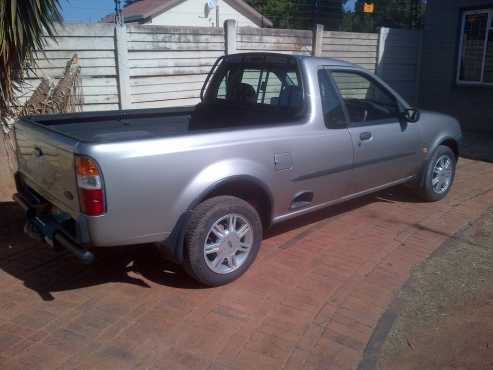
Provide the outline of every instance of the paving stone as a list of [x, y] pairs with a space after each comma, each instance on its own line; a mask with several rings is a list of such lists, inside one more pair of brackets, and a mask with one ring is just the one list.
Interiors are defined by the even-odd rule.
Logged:
[[382, 313], [409, 275], [409, 271], [437, 249], [441, 244], [462, 227], [473, 221], [493, 204], [493, 165], [461, 159], [452, 191], [444, 201], [431, 204], [419, 202], [405, 191], [393, 189], [302, 218], [269, 231], [258, 258], [250, 271], [231, 285], [205, 290], [187, 277], [180, 268], [157, 260], [150, 250], [141, 247], [138, 253], [115, 257], [88, 267], [81, 266], [70, 256], [57, 254], [21, 235], [22, 212], [13, 206], [0, 207], [0, 226], [9, 230], [7, 243], [2, 238], [0, 247], [0, 369], [73, 370], [102, 369], [155, 370], [162, 369], [213, 370], [284, 369], [289, 370], [354, 369]]

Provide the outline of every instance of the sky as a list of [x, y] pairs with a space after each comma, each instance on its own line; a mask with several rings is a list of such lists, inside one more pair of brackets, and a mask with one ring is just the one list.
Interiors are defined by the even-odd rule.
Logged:
[[345, 9], [348, 10], [354, 10], [354, 7], [356, 0], [349, 0], [345, 5]]
[[[114, 8], [114, 0], [59, 0], [62, 8], [62, 12], [65, 22], [94, 22], [113, 12]], [[349, 0], [345, 7], [347, 9], [354, 9], [354, 4], [356, 0]]]
[[65, 22], [94, 22], [113, 12], [114, 8], [114, 0], [60, 0], [60, 4], [62, 9], [62, 14], [64, 18]]

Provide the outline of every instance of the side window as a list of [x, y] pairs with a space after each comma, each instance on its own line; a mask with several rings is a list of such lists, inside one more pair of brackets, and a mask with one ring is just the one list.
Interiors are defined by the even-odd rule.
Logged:
[[382, 120], [393, 119], [398, 118], [399, 112], [398, 104], [396, 98], [382, 86], [375, 81], [361, 74], [355, 72], [335, 71], [331, 73], [334, 80], [346, 106], [351, 123], [370, 123]]
[[296, 69], [296, 65], [274, 65], [266, 64], [265, 66], [247, 65], [233, 63], [230, 65], [226, 64], [221, 66], [216, 75], [217, 79], [212, 82], [207, 91], [208, 95], [208, 99], [218, 102], [228, 103], [236, 107], [266, 109], [270, 111], [282, 111], [287, 114], [288, 109], [292, 114], [294, 110], [300, 113], [303, 106], [303, 91], [300, 78]]
[[298, 80], [297, 74], [294, 72], [288, 72], [286, 75], [286, 81], [287, 85], [292, 86], [297, 86], [299, 85]]
[[[251, 98], [247, 102], [265, 105], [286, 105], [291, 106], [297, 104], [299, 99], [290, 99], [290, 93], [299, 91], [296, 73], [292, 72], [285, 73], [282, 71], [273, 71], [261, 69], [244, 69], [239, 87], [246, 92], [246, 96]], [[284, 84], [280, 77], [284, 79]]]
[[267, 71], [263, 83], [261, 87], [262, 91], [258, 98], [258, 103], [265, 104], [277, 104], [278, 99], [281, 91], [282, 86], [282, 82], [274, 72]]
[[227, 82], [228, 74], [226, 74], [221, 81], [218, 88], [217, 94], [217, 98], [220, 99], [226, 99], [227, 95]]
[[346, 127], [346, 119], [340, 99], [330, 79], [328, 71], [323, 69], [318, 71], [318, 77], [323, 111], [326, 127], [334, 129]]
[[241, 82], [242, 84], [249, 85], [257, 95], [258, 93], [257, 88], [258, 90], [259, 83], [261, 83], [260, 79], [262, 79], [262, 71], [257, 69], [244, 69], [243, 72]]

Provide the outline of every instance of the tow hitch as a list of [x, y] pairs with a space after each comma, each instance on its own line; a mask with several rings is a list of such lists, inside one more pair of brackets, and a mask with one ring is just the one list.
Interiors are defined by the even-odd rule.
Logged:
[[28, 200], [21, 194], [14, 194], [14, 200], [26, 211], [27, 219], [24, 228], [24, 232], [33, 239], [43, 241], [45, 242], [56, 250], [63, 247], [79, 259], [84, 264], [89, 264], [93, 262], [95, 258], [94, 254], [88, 250], [81, 247], [64, 235], [58, 224], [50, 219], [50, 217], [36, 216], [34, 207], [30, 207]]

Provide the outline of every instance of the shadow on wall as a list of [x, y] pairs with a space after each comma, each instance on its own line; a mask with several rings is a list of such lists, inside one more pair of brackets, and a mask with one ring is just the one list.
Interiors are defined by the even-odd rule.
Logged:
[[382, 28], [380, 32], [377, 60], [377, 75], [387, 83], [403, 97], [410, 105], [416, 105], [418, 100], [418, 82], [419, 65], [418, 61], [420, 52], [420, 43], [421, 31], [401, 29]]
[[[470, 159], [493, 162], [493, 131], [490, 117], [492, 113], [493, 89], [482, 88], [467, 86], [456, 86], [448, 81], [443, 85], [443, 77], [436, 73], [448, 73], [441, 70], [435, 71], [433, 66], [437, 63], [433, 60], [433, 53], [428, 53], [422, 57], [421, 44], [422, 31], [399, 29], [381, 28], [379, 40], [377, 74], [411, 104], [421, 107], [453, 115], [461, 122], [462, 130], [466, 131], [461, 148], [461, 156]], [[489, 127], [482, 126], [486, 118]], [[472, 132], [481, 129], [481, 133]]]
[[[493, 90], [491, 86], [461, 85], [457, 83], [458, 62], [460, 38], [461, 19], [460, 15], [462, 4], [474, 3], [474, 1], [432, 1], [429, 5], [424, 28], [419, 89], [419, 105], [425, 109], [433, 110], [452, 115], [460, 121], [464, 131], [485, 131], [493, 133]], [[471, 72], [479, 71], [476, 60], [478, 56], [477, 52], [478, 48], [472, 45], [477, 42], [476, 37], [480, 37], [479, 32], [469, 41], [473, 43], [469, 49], [472, 57]], [[479, 41], [481, 48], [484, 41]], [[483, 4], [489, 1], [482, 1]], [[475, 1], [479, 5], [480, 1]]]

